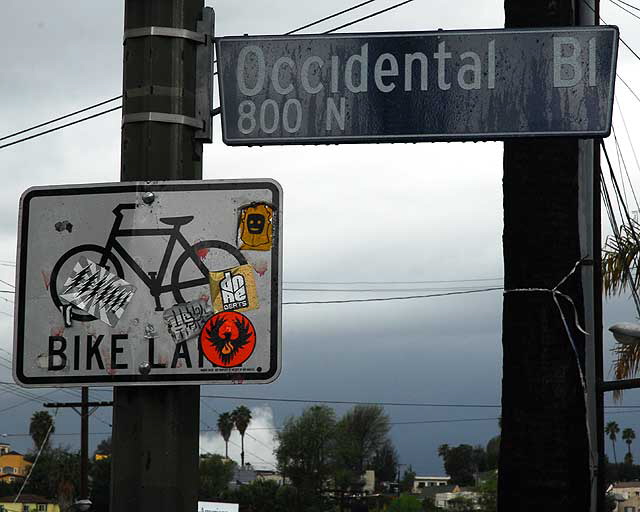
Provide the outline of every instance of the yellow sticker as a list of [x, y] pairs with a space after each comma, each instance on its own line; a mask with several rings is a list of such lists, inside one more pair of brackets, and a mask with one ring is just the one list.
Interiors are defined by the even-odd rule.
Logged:
[[259, 308], [259, 302], [255, 282], [253, 269], [250, 264], [246, 264], [225, 270], [216, 272], [210, 272], [211, 301], [214, 313], [218, 313], [228, 311], [236, 311], [240, 312]]
[[241, 250], [253, 250], [266, 251], [271, 250], [272, 246], [273, 228], [273, 211], [271, 206], [261, 203], [244, 207], [241, 211], [239, 233], [239, 245]]

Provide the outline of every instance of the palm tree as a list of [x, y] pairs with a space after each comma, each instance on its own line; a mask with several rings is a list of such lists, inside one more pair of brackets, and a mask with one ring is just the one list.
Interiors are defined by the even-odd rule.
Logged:
[[622, 433], [622, 438], [626, 443], [628, 446], [628, 450], [627, 454], [630, 459], [631, 455], [631, 445], [636, 436], [634, 430], [630, 428], [625, 428]]
[[228, 458], [228, 444], [234, 425], [234, 420], [229, 412], [226, 412], [219, 415], [217, 423], [218, 430], [220, 434], [223, 438], [225, 442], [225, 457]]
[[244, 458], [244, 436], [247, 429], [251, 421], [251, 412], [247, 407], [243, 406], [238, 406], [231, 414], [231, 416], [235, 425], [241, 436], [241, 466], [243, 469], [245, 465]]
[[43, 446], [43, 449], [49, 449], [49, 444], [50, 436], [55, 430], [53, 418], [49, 412], [45, 411], [35, 411], [30, 419], [29, 433], [32, 438], [37, 451]]
[[606, 424], [605, 429], [605, 434], [607, 434], [612, 443], [613, 452], [614, 456], [614, 461], [617, 465], [617, 460], [615, 447], [615, 443], [617, 439], [617, 435], [620, 431], [618, 424], [614, 421], [611, 421]]
[[[628, 290], [637, 290], [640, 286], [640, 268], [638, 264], [640, 260], [640, 224], [632, 220], [629, 225], [621, 225], [618, 237], [612, 236], [608, 237], [603, 248], [602, 267], [603, 291], [608, 296], [619, 295]], [[618, 344], [611, 351], [616, 355], [612, 367], [614, 374], [617, 381], [635, 376], [640, 368], [640, 344]], [[614, 391], [614, 400], [621, 399], [622, 391]]]

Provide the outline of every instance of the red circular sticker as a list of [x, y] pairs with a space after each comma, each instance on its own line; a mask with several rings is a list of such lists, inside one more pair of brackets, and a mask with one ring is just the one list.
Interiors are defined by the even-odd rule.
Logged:
[[255, 329], [248, 318], [238, 312], [223, 312], [213, 315], [205, 324], [200, 335], [200, 346], [205, 357], [216, 366], [233, 367], [243, 364], [250, 356], [255, 348], [256, 338]]

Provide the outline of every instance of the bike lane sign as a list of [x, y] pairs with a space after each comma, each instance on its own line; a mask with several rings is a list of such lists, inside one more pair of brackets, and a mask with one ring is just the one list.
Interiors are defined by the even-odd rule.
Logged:
[[276, 379], [281, 369], [281, 323], [282, 189], [274, 180], [228, 180], [119, 183], [30, 188], [20, 200], [14, 339], [14, 379], [23, 386], [135, 385], [227, 383], [267, 383]]

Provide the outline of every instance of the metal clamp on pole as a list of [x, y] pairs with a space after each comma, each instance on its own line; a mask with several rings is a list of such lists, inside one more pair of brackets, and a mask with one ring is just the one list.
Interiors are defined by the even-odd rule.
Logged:
[[196, 32], [190, 30], [170, 27], [151, 26], [128, 29], [124, 31], [123, 43], [128, 39], [152, 36], [187, 39], [199, 43], [196, 49], [195, 117], [157, 112], [145, 112], [123, 115], [122, 124], [149, 121], [187, 125], [197, 129], [193, 137], [204, 143], [212, 143], [213, 74], [214, 48], [214, 25], [215, 17], [213, 7], [204, 7], [202, 14], [202, 18], [197, 21]]
[[206, 44], [206, 34], [183, 29], [168, 27], [149, 26], [132, 29], [129, 29], [124, 32], [123, 42], [130, 38], [134, 38], [150, 36], [155, 36], [179, 38], [188, 39], [202, 44]]
[[204, 143], [212, 143], [212, 131], [213, 85], [214, 38], [214, 29], [215, 17], [213, 8], [209, 7], [205, 7], [203, 11], [202, 20], [197, 21], [197, 30], [201, 33], [207, 36], [207, 43], [196, 48], [196, 85], [195, 98], [196, 102], [195, 109], [196, 117], [203, 121], [203, 128], [195, 133], [195, 138], [200, 140]]
[[157, 112], [138, 112], [140, 113], [125, 114], [122, 118], [122, 125], [129, 123], [143, 122], [147, 122], [149, 121], [184, 125], [192, 127], [202, 131], [204, 124], [204, 120], [178, 114], [163, 113]]

